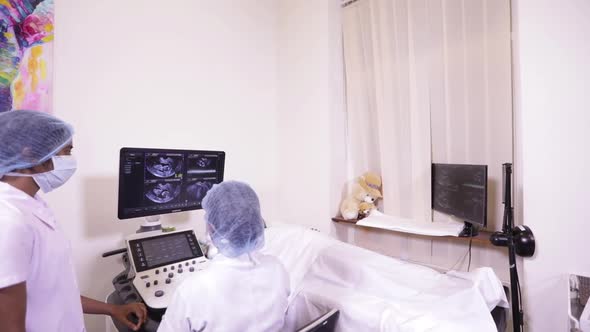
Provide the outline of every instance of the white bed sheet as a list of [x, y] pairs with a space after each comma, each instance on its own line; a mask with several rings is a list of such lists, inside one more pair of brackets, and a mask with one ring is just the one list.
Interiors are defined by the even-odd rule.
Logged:
[[341, 310], [337, 331], [391, 331], [395, 332], [418, 331], [497, 331], [489, 311], [498, 305], [507, 307], [507, 301], [500, 282], [491, 269], [487, 268], [478, 269], [469, 273], [453, 271], [443, 274], [429, 268], [385, 256], [335, 240], [320, 233], [292, 225], [276, 225], [267, 229], [264, 252], [278, 257], [290, 273], [292, 296], [285, 331], [294, 330], [334, 307]]

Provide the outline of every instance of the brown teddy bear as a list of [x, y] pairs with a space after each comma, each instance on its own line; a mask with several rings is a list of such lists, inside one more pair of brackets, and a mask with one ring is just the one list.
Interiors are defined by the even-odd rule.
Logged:
[[373, 173], [367, 172], [358, 178], [353, 185], [351, 192], [341, 203], [340, 210], [342, 217], [347, 220], [359, 219], [369, 214], [375, 207], [375, 203], [377, 199], [383, 197], [380, 191], [381, 183], [381, 177]]

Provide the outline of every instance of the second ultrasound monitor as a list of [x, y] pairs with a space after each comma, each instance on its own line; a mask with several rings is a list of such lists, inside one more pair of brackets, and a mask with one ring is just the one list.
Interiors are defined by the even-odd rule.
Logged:
[[174, 212], [197, 209], [201, 208], [201, 201], [214, 184], [222, 182], [223, 176], [225, 153], [221, 151], [181, 150], [134, 148], [122, 148], [120, 156], [119, 192], [119, 218], [122, 219]]

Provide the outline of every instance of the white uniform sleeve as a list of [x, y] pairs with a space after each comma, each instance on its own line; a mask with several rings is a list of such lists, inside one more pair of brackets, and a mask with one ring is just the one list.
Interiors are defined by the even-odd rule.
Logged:
[[192, 326], [188, 314], [188, 309], [187, 304], [180, 291], [180, 286], [173, 296], [165, 314], [162, 319], [157, 332], [187, 332], [200, 331]]
[[29, 270], [31, 265], [34, 241], [34, 234], [30, 226], [23, 221], [19, 215], [7, 213], [0, 213], [0, 263], [0, 288], [5, 288], [26, 281], [29, 274]]

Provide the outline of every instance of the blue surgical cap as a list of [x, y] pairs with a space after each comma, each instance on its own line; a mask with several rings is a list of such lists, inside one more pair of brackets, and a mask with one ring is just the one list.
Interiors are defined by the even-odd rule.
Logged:
[[0, 177], [13, 170], [24, 169], [38, 165], [46, 161], [56, 154], [68, 144], [72, 141], [73, 131], [72, 126], [53, 116], [46, 113], [31, 111], [20, 110], [0, 112]]
[[253, 189], [245, 183], [234, 181], [228, 181], [214, 186], [207, 194], [201, 203], [206, 213], [205, 217], [213, 244], [217, 247], [220, 253], [228, 257], [236, 257], [260, 249], [264, 244], [264, 223], [261, 215], [259, 199]]

